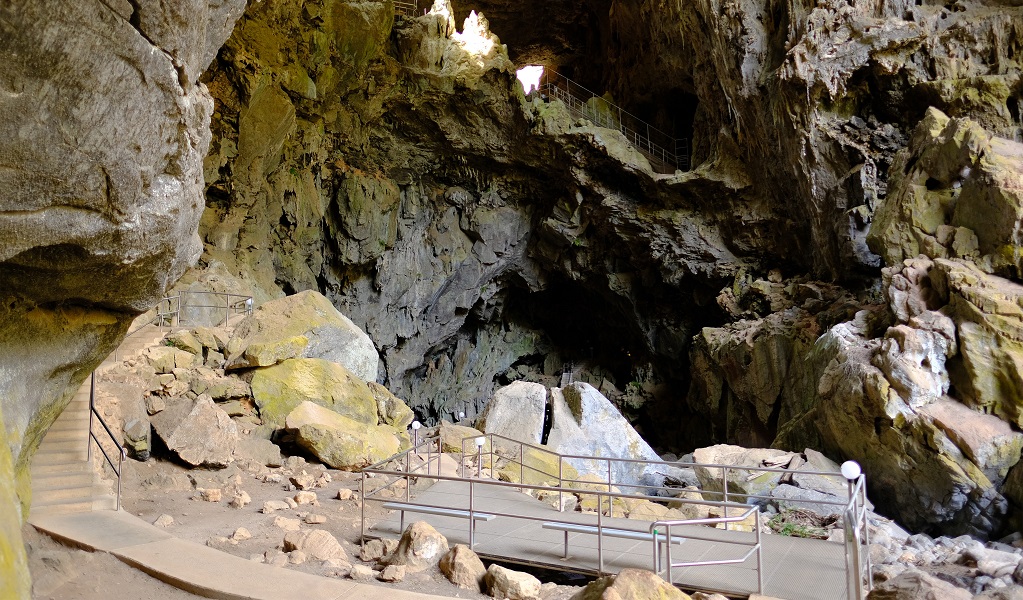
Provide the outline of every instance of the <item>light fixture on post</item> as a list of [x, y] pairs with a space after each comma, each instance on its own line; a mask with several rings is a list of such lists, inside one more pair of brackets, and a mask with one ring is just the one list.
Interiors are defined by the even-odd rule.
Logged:
[[422, 425], [419, 421], [414, 421], [410, 424], [413, 431], [413, 447], [415, 450], [418, 446], [418, 432]]
[[862, 473], [862, 470], [859, 464], [855, 461], [850, 460], [845, 462], [841, 465], [841, 474], [851, 483], [858, 479]]

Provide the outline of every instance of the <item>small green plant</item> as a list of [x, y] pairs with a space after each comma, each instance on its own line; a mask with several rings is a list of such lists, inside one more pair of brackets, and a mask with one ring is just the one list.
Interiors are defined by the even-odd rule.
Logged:
[[817, 539], [828, 539], [829, 535], [828, 527], [835, 524], [838, 519], [838, 515], [821, 516], [813, 512], [801, 509], [787, 509], [775, 515], [769, 519], [768, 526], [774, 531], [783, 536]]

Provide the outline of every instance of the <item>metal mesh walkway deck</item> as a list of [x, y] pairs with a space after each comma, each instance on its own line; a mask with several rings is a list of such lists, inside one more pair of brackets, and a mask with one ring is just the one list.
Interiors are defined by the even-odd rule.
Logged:
[[[518, 518], [503, 516], [475, 525], [475, 551], [485, 559], [525, 564], [590, 574], [598, 573], [597, 535], [567, 533], [569, 556], [563, 559], [566, 533], [542, 528], [544, 520], [596, 525], [596, 514], [562, 512], [513, 488], [488, 486], [484, 480], [474, 486], [474, 511], [522, 515]], [[841, 543], [773, 535], [763, 536], [764, 594], [787, 600], [837, 600], [847, 597], [843, 547]], [[755, 559], [751, 558], [743, 564], [676, 568], [673, 572], [674, 581], [683, 588], [746, 595], [757, 592]], [[693, 561], [735, 557], [737, 546], [726, 542], [753, 534], [693, 526], [689, 530], [703, 537], [717, 537], [721, 542], [690, 540], [672, 547], [672, 558]], [[625, 568], [652, 569], [651, 541], [605, 537], [601, 539], [604, 561], [603, 572], [615, 573]], [[415, 503], [469, 510], [469, 483], [465, 481], [440, 481], [416, 495]], [[409, 513], [405, 521], [425, 520], [444, 534], [451, 543], [469, 544], [469, 519], [455, 517]], [[401, 533], [400, 515], [397, 511], [373, 525], [370, 533], [384, 537], [398, 537]], [[643, 521], [603, 517], [602, 524], [604, 528], [642, 529]]]

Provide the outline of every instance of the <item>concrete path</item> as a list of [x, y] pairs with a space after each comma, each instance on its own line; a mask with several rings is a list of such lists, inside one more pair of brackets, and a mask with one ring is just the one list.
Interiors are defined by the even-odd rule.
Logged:
[[197, 595], [224, 600], [279, 600], [283, 598], [299, 598], [307, 600], [439, 600], [446, 597], [423, 594], [387, 587], [322, 577], [254, 562], [197, 544], [181, 540], [123, 511], [95, 511], [81, 513], [44, 515], [30, 518], [29, 522], [39, 530], [63, 542], [90, 550], [106, 552], [164, 582]]

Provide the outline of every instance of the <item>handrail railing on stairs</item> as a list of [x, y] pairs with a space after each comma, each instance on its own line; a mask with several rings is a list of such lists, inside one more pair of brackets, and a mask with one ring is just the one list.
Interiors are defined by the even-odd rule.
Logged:
[[[126, 450], [118, 441], [95, 407], [96, 375], [95, 370], [91, 376], [89, 402], [89, 436], [87, 440], [87, 462], [92, 463], [92, 442], [94, 441], [115, 474], [117, 479], [116, 504], [115, 510], [120, 510], [121, 502], [121, 486], [123, 463], [127, 455]], [[93, 431], [93, 421], [97, 419], [118, 451], [118, 460], [116, 466]]]
[[[227, 324], [232, 316], [239, 314], [252, 314], [253, 300], [252, 296], [222, 292], [194, 291], [184, 290], [175, 295], [162, 298], [156, 307], [157, 313], [151, 319], [127, 333], [124, 339], [131, 337], [150, 325], [155, 325], [161, 328], [179, 326], [192, 323], [189, 319], [181, 319], [185, 309], [221, 309], [225, 311], [223, 321], [219, 321], [217, 325]], [[220, 296], [225, 298], [224, 304], [189, 304], [185, 299], [193, 295], [203, 295]], [[120, 348], [114, 350], [114, 361], [118, 361]]]
[[[221, 296], [225, 298], [224, 305], [214, 304], [184, 304], [185, 308], [212, 308], [225, 310], [224, 320], [217, 324], [227, 324], [233, 314], [252, 314], [253, 300], [251, 296], [221, 292], [187, 291], [182, 290], [176, 295], [162, 298], [157, 306], [157, 314], [147, 322], [126, 334], [124, 340], [137, 333], [150, 324], [157, 324], [160, 328], [179, 326], [188, 322], [182, 320], [182, 300], [190, 295], [204, 295]], [[95, 407], [96, 374], [94, 370], [91, 376], [89, 403], [89, 435], [87, 439], [87, 461], [92, 462], [92, 442], [94, 441], [115, 474], [117, 478], [116, 510], [120, 510], [122, 470], [124, 460], [127, 456], [126, 449], [120, 444], [107, 424]], [[116, 466], [93, 431], [94, 420], [98, 420], [109, 438], [118, 450], [118, 460]], [[118, 358], [118, 348], [113, 353], [115, 363]], [[165, 301], [167, 310], [163, 310]]]

